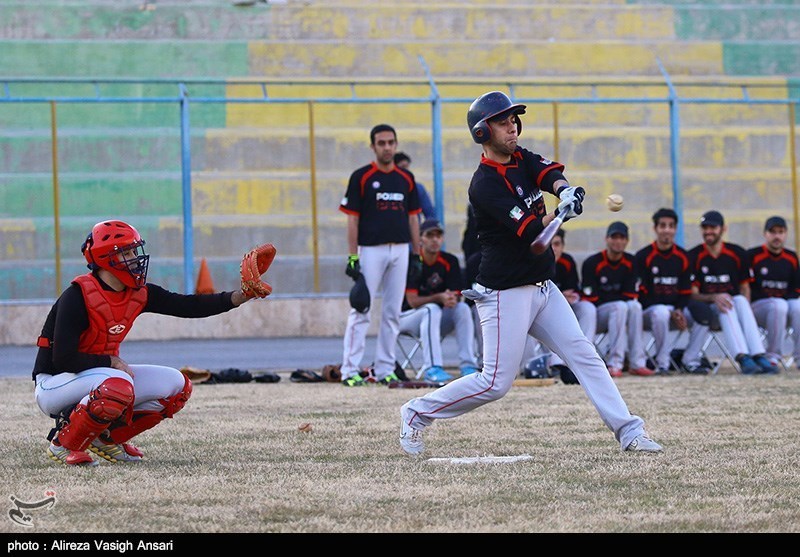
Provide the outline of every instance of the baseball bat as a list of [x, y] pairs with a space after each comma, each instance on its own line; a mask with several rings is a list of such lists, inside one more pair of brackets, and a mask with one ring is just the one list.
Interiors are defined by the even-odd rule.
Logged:
[[563, 223], [563, 219], [559, 216], [556, 216], [538, 235], [532, 243], [530, 247], [533, 254], [538, 255], [542, 254], [549, 246], [553, 238]]

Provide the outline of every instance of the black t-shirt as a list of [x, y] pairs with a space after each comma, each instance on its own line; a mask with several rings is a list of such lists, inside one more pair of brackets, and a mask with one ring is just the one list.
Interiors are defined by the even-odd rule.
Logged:
[[518, 146], [509, 164], [499, 164], [483, 156], [469, 186], [469, 201], [474, 211], [476, 228], [481, 247], [481, 258], [477, 282], [491, 289], [505, 289], [532, 284], [552, 278], [554, 271], [554, 256], [551, 248], [537, 256], [531, 253], [530, 245], [543, 228], [542, 217], [547, 213], [542, 192], [554, 193], [553, 184], [556, 180], [564, 179], [562, 172], [564, 166]]
[[798, 274], [798, 255], [792, 250], [784, 249], [777, 255], [772, 254], [765, 245], [757, 247], [751, 248], [747, 253], [752, 271], [753, 279], [751, 286], [751, 301], [771, 297], [778, 297], [788, 299], [798, 298], [800, 294], [800, 278]]
[[639, 289], [639, 300], [644, 308], [658, 304], [672, 305], [677, 308], [683, 308], [688, 304], [691, 294], [692, 273], [688, 253], [682, 248], [674, 244], [670, 249], [663, 251], [653, 242], [638, 251], [635, 255], [636, 272], [640, 280]]
[[[407, 282], [406, 292], [414, 292], [421, 296], [428, 296], [449, 290], [455, 292], [460, 292], [463, 287], [463, 277], [458, 259], [448, 252], [440, 251], [433, 264], [429, 265], [423, 261], [422, 272], [415, 283]], [[412, 308], [404, 297], [402, 308], [404, 311]]]
[[407, 243], [411, 241], [409, 222], [409, 216], [420, 213], [421, 209], [414, 176], [410, 171], [395, 167], [389, 172], [381, 171], [373, 161], [371, 164], [360, 168], [352, 173], [345, 195], [338, 209], [346, 214], [359, 215], [358, 236], [358, 245], [370, 246], [393, 243]]
[[568, 290], [579, 290], [579, 280], [576, 262], [572, 256], [562, 251], [562, 255], [556, 260], [555, 275], [553, 281], [562, 292]]
[[704, 243], [694, 247], [688, 253], [691, 263], [694, 277], [693, 284], [702, 294], [727, 293], [733, 296], [740, 294], [740, 283], [749, 282], [751, 277], [748, 258], [744, 249], [736, 244], [723, 242], [719, 256], [714, 257]]
[[587, 258], [583, 264], [581, 274], [583, 280], [582, 285], [582, 297], [598, 306], [611, 301], [625, 301], [637, 298], [636, 285], [636, 277], [633, 256], [625, 251], [619, 261], [613, 262], [609, 260], [606, 249]]

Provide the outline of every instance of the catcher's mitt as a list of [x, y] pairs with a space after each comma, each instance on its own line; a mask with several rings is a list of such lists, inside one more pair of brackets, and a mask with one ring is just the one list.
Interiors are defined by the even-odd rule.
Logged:
[[340, 372], [341, 365], [327, 364], [322, 369], [322, 376], [326, 381], [331, 382], [337, 383], [341, 381], [341, 370]]
[[189, 378], [193, 383], [203, 383], [208, 381], [212, 377], [212, 373], [207, 369], [196, 368], [191, 366], [183, 366], [180, 370], [183, 374]]
[[240, 269], [241, 275], [241, 289], [247, 298], [263, 298], [271, 294], [272, 288], [269, 284], [263, 281], [261, 277], [268, 269], [272, 263], [276, 253], [276, 249], [273, 244], [263, 244], [251, 250], [245, 254], [242, 260]]

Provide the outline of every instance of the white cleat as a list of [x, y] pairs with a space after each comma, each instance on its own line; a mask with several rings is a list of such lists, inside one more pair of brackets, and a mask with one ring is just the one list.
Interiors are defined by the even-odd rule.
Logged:
[[624, 451], [658, 453], [663, 452], [663, 447], [651, 439], [645, 434], [639, 434], [624, 450]]
[[422, 430], [413, 428], [409, 424], [411, 411], [408, 409], [408, 402], [401, 407], [401, 425], [400, 444], [404, 452], [413, 456], [419, 455], [424, 449], [424, 444], [422, 436]]

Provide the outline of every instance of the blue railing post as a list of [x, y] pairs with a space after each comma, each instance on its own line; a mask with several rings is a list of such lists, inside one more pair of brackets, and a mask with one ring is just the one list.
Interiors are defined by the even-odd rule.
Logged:
[[184, 256], [184, 290], [188, 295], [194, 291], [193, 283], [193, 231], [191, 177], [191, 147], [188, 91], [184, 83], [179, 84], [180, 92], [181, 151], [182, 196], [183, 200], [183, 234]]
[[437, 217], [443, 227], [445, 225], [444, 199], [443, 192], [444, 186], [443, 182], [442, 137], [441, 99], [435, 82], [422, 56], [418, 56], [428, 78], [431, 90], [432, 132], [432, 153], [434, 188], [434, 203]]
[[680, 148], [679, 141], [680, 137], [679, 96], [666, 70], [658, 57], [656, 60], [664, 77], [669, 90], [670, 139], [670, 155], [672, 179], [673, 203], [673, 208], [680, 217], [681, 224], [677, 227], [675, 241], [678, 245], [684, 246], [684, 236], [683, 232], [686, 224], [686, 219], [682, 217], [683, 213], [683, 208], [682, 193], [680, 185]]

